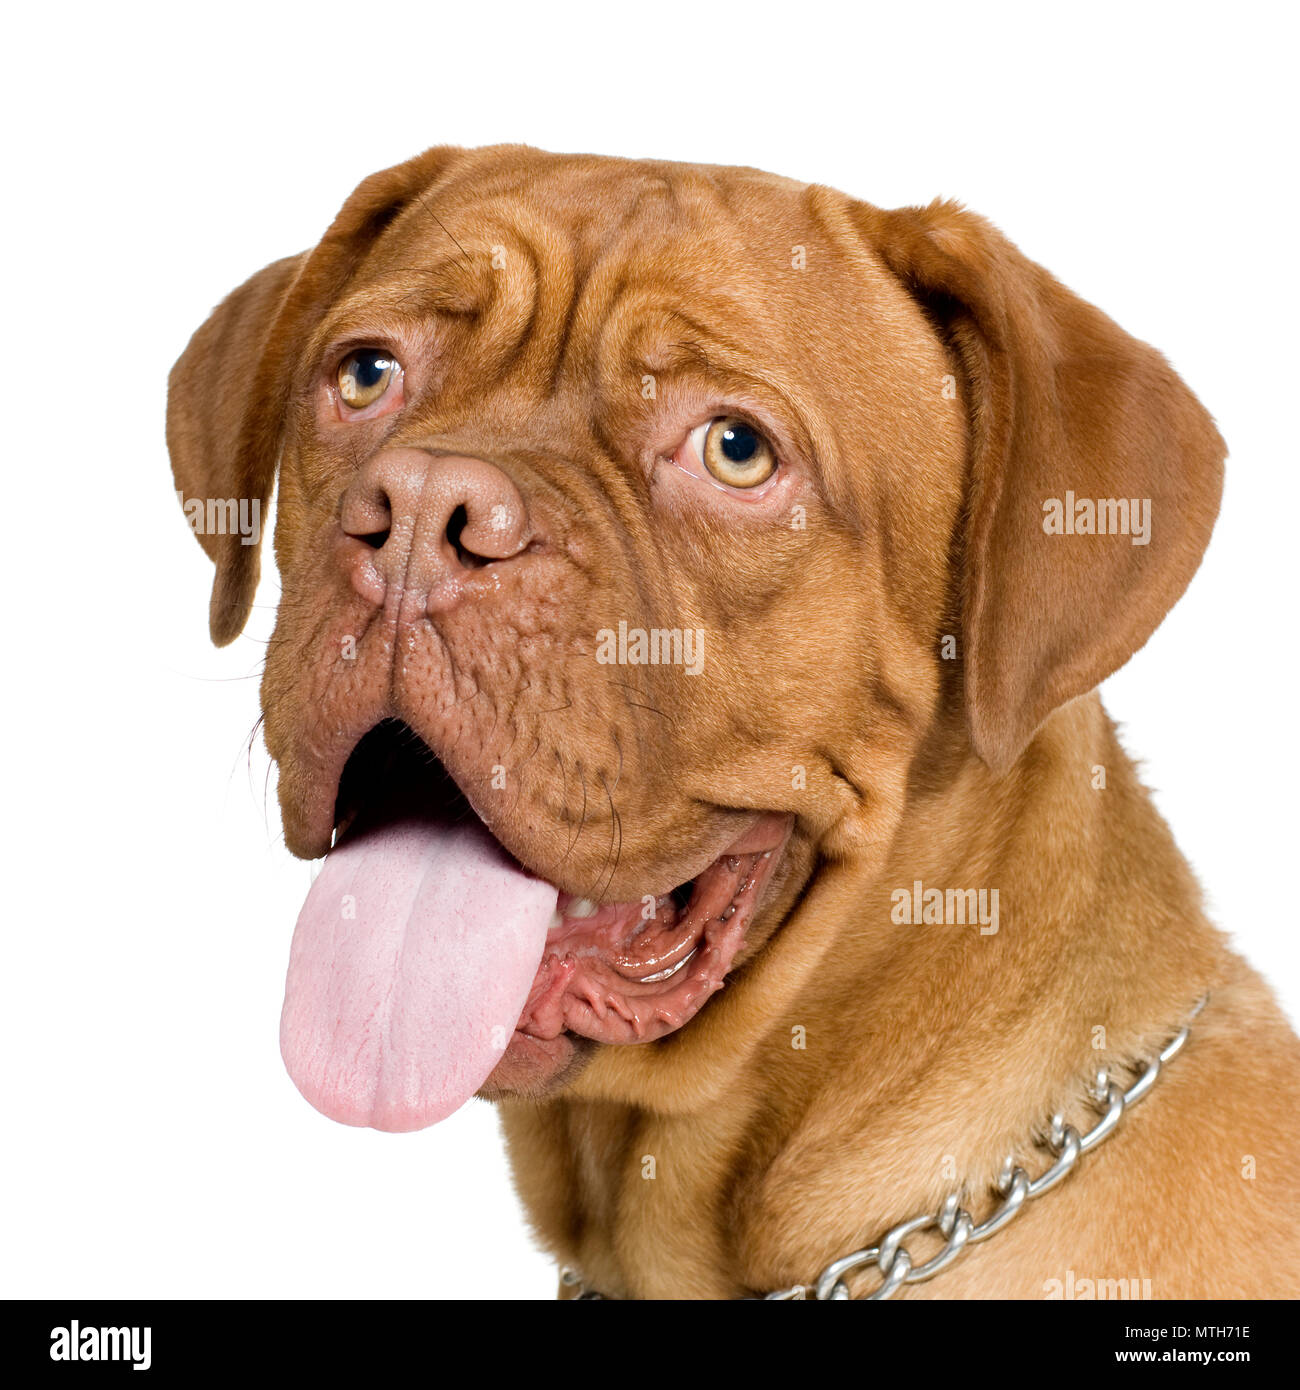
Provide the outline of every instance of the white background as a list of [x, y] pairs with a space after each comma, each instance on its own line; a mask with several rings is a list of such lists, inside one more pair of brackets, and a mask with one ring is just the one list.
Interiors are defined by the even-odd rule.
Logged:
[[359, 178], [434, 144], [521, 141], [555, 149], [747, 164], [836, 185], [885, 206], [954, 194], [986, 214], [1070, 285], [1165, 352], [1215, 414], [1232, 450], [1224, 509], [1208, 559], [1181, 606], [1107, 694], [1220, 920], [1298, 1014], [1295, 796], [1296, 305], [1291, 20], [1284, 6], [1141, 6], [749, 5], [395, 4], [185, 7], [30, 7], [6, 21], [3, 430], [6, 555], [4, 950], [0, 960], [0, 1295], [551, 1296], [553, 1269], [531, 1246], [506, 1175], [493, 1110], [477, 1101], [437, 1129], [396, 1137], [330, 1124], [299, 1098], [279, 1062], [276, 1031], [288, 944], [309, 871], [283, 851], [264, 749], [245, 750], [276, 590], [269, 575], [248, 635], [222, 653], [206, 645], [209, 566], [187, 531], [172, 493], [163, 438], [165, 373], [211, 305], [265, 262], [312, 245]]

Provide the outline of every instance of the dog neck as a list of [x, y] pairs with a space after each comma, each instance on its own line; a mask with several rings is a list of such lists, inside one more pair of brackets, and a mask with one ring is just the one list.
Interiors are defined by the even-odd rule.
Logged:
[[[1055, 1110], [1077, 1111], [1092, 1071], [1148, 1055], [1220, 975], [1223, 943], [1202, 915], [1199, 890], [1094, 694], [1056, 712], [1012, 771], [997, 779], [973, 758], [951, 756], [942, 738], [918, 760], [890, 839], [865, 837], [862, 851], [820, 866], [779, 931], [690, 1029], [652, 1048], [603, 1048], [568, 1092], [544, 1104], [507, 1103], [503, 1116], [518, 1184], [545, 1243], [609, 1292], [625, 1296], [735, 1296], [738, 1265], [751, 1288], [797, 1281], [877, 1230], [941, 1200], [956, 1178], [976, 1186], [991, 1183], [1007, 1153]], [[809, 1223], [799, 1200], [812, 1187], [844, 1194]], [[660, 1220], [674, 1227], [672, 1260], [656, 1254]], [[907, 1164], [898, 1166], [899, 1133], [917, 1136]], [[683, 1234], [680, 1213], [710, 1214]], [[644, 1248], [638, 1269], [627, 1268], [627, 1249]]]

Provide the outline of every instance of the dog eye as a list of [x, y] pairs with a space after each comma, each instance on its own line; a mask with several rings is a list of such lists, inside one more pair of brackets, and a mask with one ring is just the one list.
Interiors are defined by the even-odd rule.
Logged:
[[380, 399], [388, 389], [399, 367], [397, 361], [385, 351], [372, 348], [363, 348], [351, 352], [338, 367], [337, 382], [340, 396], [345, 405], [354, 410], [363, 409]]
[[700, 426], [692, 432], [690, 443], [706, 469], [714, 478], [728, 486], [740, 489], [750, 489], [765, 483], [776, 472], [777, 460], [773, 446], [759, 431], [738, 417], [720, 417]]

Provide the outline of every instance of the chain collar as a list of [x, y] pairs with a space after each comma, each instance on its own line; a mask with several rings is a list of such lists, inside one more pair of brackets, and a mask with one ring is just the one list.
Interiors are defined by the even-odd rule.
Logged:
[[[979, 1225], [962, 1205], [963, 1189], [948, 1194], [937, 1213], [923, 1213], [895, 1224], [873, 1246], [852, 1252], [829, 1263], [812, 1284], [798, 1284], [758, 1296], [767, 1301], [805, 1300], [846, 1301], [852, 1297], [844, 1280], [849, 1274], [874, 1266], [880, 1277], [879, 1285], [860, 1297], [864, 1302], [891, 1299], [903, 1285], [926, 1282], [954, 1263], [969, 1247], [987, 1239], [1008, 1225], [1028, 1202], [1049, 1191], [1069, 1175], [1081, 1157], [1111, 1135], [1126, 1114], [1154, 1086], [1163, 1066], [1175, 1057], [1187, 1041], [1191, 1023], [1203, 1009], [1208, 996], [1203, 996], [1191, 1010], [1187, 1022], [1154, 1058], [1142, 1063], [1137, 1078], [1125, 1091], [1111, 1081], [1105, 1068], [1097, 1072], [1090, 1097], [1100, 1114], [1095, 1124], [1082, 1135], [1058, 1113], [1052, 1117], [1048, 1135], [1033, 1142], [1050, 1153], [1053, 1161], [1034, 1179], [1008, 1157], [996, 1182], [997, 1203]], [[943, 1248], [919, 1265], [902, 1242], [909, 1236], [934, 1228], [946, 1239]], [[564, 1266], [559, 1274], [572, 1299], [601, 1299], [606, 1296], [586, 1288], [579, 1272]]]

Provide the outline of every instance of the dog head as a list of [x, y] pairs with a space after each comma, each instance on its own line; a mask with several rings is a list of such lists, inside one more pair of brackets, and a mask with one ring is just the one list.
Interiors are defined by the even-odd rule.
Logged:
[[[434, 150], [362, 183], [313, 251], [272, 264], [231, 295], [198, 331], [172, 374], [167, 435], [180, 497], [216, 570], [209, 624], [219, 645], [242, 631], [258, 580], [256, 536], [224, 519], [261, 516], [278, 478], [275, 549], [284, 589], [261, 691], [288, 847], [305, 858], [329, 854], [296, 931], [281, 1040], [292, 1075], [311, 1101], [338, 1119], [400, 1130], [433, 1122], [473, 1093], [542, 1095], [564, 1082], [598, 1043], [652, 1042], [687, 1025], [732, 971], [760, 955], [821, 861], [880, 852], [898, 823], [920, 750], [937, 744], [1005, 770], [1056, 707], [1096, 686], [1145, 641], [1194, 573], [1218, 509], [1223, 446], [1208, 416], [1160, 356], [1063, 288], [981, 219], [948, 202], [891, 212], [754, 170], [544, 154], [517, 146]], [[1125, 527], [1098, 527], [1095, 506], [1124, 504]], [[1092, 528], [1076, 526], [1075, 498], [1094, 504]]]

